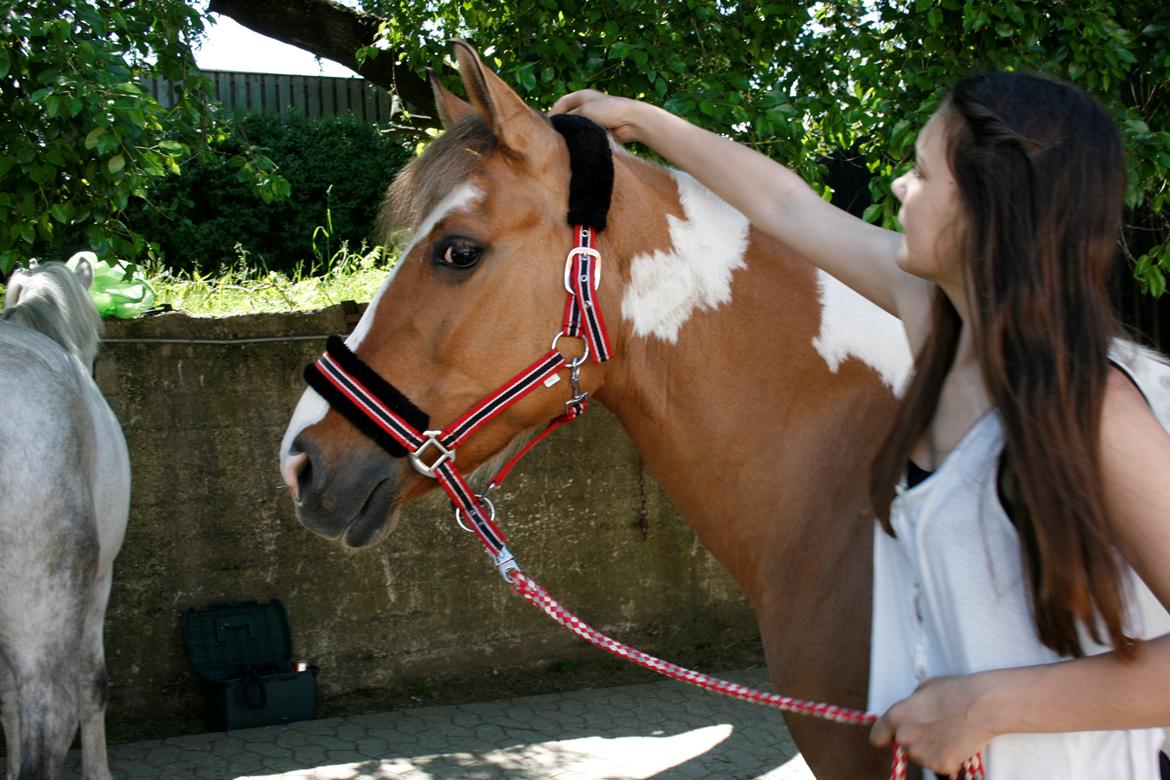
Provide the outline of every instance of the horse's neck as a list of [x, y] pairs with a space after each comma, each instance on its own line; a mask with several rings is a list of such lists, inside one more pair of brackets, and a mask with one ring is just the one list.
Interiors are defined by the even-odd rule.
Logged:
[[[882, 371], [896, 384], [909, 361], [897, 322], [860, 300], [772, 240], [747, 227], [743, 217], [681, 176], [682, 203], [675, 200], [669, 181], [640, 170], [643, 192], [615, 190], [614, 218], [606, 232], [622, 276], [621, 304], [610, 302], [607, 310], [617, 346], [598, 398], [619, 416], [658, 481], [702, 540], [752, 597], [758, 596], [780, 551], [794, 549], [794, 538], [829, 514], [858, 510], [864, 499], [868, 462], [893, 408], [891, 388], [883, 382]], [[876, 346], [893, 339], [893, 353], [882, 355]], [[851, 317], [850, 329], [833, 331]]]

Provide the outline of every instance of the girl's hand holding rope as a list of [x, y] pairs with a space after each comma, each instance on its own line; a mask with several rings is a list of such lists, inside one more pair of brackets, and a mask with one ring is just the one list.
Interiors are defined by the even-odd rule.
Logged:
[[869, 741], [876, 746], [885, 747], [895, 742], [904, 748], [912, 762], [943, 776], [957, 774], [967, 766], [972, 757], [982, 753], [996, 733], [992, 724], [990, 700], [995, 689], [993, 672], [966, 676], [931, 678], [925, 679], [911, 696], [893, 705], [872, 727]]

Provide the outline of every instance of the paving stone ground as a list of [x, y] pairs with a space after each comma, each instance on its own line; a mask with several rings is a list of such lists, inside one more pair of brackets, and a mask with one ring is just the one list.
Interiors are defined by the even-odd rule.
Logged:
[[[418, 708], [222, 733], [204, 734], [109, 746], [111, 769], [115, 780], [620, 780], [648, 777], [663, 780], [812, 780], [812, 775], [797, 753], [779, 713], [758, 705], [739, 702], [672, 681], [651, 683], [453, 706]], [[762, 668], [726, 674], [725, 678], [766, 689], [769, 683]], [[72, 752], [65, 778], [79, 778], [80, 755]]]

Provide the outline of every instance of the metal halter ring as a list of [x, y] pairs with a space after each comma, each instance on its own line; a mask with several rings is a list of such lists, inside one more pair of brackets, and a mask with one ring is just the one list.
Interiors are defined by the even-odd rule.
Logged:
[[[588, 341], [580, 337], [573, 338], [580, 338], [584, 347], [584, 353], [580, 356], [569, 361], [568, 368], [576, 368], [584, 364], [590, 353]], [[560, 338], [566, 334], [561, 331], [555, 334], [551, 344], [552, 350], [557, 350], [557, 344]]]
[[[489, 511], [489, 522], [494, 522], [496, 515], [496, 511], [494, 505], [486, 494], [476, 494], [476, 498], [483, 504], [485, 504]], [[467, 526], [462, 519], [461, 515], [461, 511], [459, 507], [455, 507], [455, 519], [459, 526], [468, 533], [474, 533], [473, 529]]]

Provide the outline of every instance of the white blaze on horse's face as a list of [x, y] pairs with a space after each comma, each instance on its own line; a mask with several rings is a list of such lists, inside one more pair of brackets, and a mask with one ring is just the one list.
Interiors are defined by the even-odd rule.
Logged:
[[912, 366], [912, 356], [903, 327], [900, 321], [824, 271], [818, 271], [818, 287], [822, 307], [820, 332], [811, 342], [831, 370], [834, 374], [842, 361], [852, 356], [872, 367], [897, 397], [901, 397]]
[[423, 221], [414, 232], [411, 242], [401, 253], [399, 262], [393, 268], [352, 333], [346, 339], [347, 346], [352, 350], [356, 350], [371, 327], [380, 301], [392, 282], [399, 265], [407, 259], [418, 243], [427, 239], [437, 224], [443, 219], [456, 211], [468, 208], [483, 197], [482, 190], [470, 183], [464, 183], [455, 189], [443, 199]]
[[[466, 208], [483, 197], [482, 191], [470, 183], [465, 183], [447, 195], [423, 221], [415, 232], [412, 241], [401, 254], [398, 263], [393, 267], [352, 333], [346, 339], [347, 346], [355, 351], [371, 327], [379, 304], [392, 282], [398, 269], [419, 242], [425, 240], [437, 224], [444, 218], [457, 210]], [[291, 490], [296, 491], [295, 469], [290, 468], [290, 453], [293, 442], [302, 431], [324, 419], [330, 408], [328, 402], [311, 388], [307, 388], [303, 394], [294, 412], [281, 443], [280, 454], [280, 470]]]
[[731, 279], [733, 271], [746, 267], [744, 257], [748, 242], [749, 221], [743, 215], [683, 172], [671, 171], [676, 179], [685, 219], [667, 215], [672, 250], [636, 255], [631, 262], [630, 281], [625, 290], [622, 302], [622, 317], [633, 324], [633, 335], [643, 337], [652, 335], [671, 343], [676, 343], [679, 331], [696, 310], [714, 309], [731, 301]]

